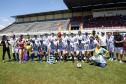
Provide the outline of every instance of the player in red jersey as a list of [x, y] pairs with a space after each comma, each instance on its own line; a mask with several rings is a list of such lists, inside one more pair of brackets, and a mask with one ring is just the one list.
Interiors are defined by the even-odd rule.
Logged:
[[18, 38], [17, 44], [19, 56], [19, 62], [22, 63], [23, 63], [23, 58], [25, 46], [25, 40], [23, 39], [23, 35], [20, 35], [19, 40]]

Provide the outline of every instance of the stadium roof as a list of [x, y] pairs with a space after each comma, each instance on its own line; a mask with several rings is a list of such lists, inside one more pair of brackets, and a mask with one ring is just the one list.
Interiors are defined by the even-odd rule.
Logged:
[[124, 4], [124, 2], [126, 6], [126, 0], [64, 0], [64, 2], [68, 7], [70, 9], [78, 8], [85, 7], [96, 6], [110, 4], [110, 5], [115, 4]]
[[80, 11], [85, 10], [83, 11], [94, 9], [104, 8], [119, 7], [125, 7], [126, 9], [126, 0], [64, 0], [64, 2], [68, 7], [69, 9], [62, 10], [52, 11], [47, 12], [33, 13], [29, 14], [19, 15], [11, 16], [15, 18], [16, 17], [20, 18], [21, 17], [30, 17], [34, 16], [45, 15], [57, 14], [60, 13], [58, 14], [63, 13], [68, 13], [72, 11]]
[[16, 17], [28, 17], [26, 16], [30, 17], [34, 16], [45, 15], [56, 14], [60, 13], [58, 14], [63, 13], [69, 13], [70, 11], [71, 10], [66, 10], [68, 9], [64, 10], [52, 11], [46, 12], [34, 13], [21, 15], [11, 16], [15, 18]]

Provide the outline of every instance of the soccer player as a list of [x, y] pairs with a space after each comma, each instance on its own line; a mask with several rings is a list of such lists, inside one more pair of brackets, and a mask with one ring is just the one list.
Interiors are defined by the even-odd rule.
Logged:
[[123, 63], [122, 59], [123, 57], [123, 41], [124, 43], [123, 36], [118, 32], [116, 32], [114, 36], [114, 43], [116, 56], [116, 60], [118, 61], [120, 56], [120, 61], [118, 62]]
[[100, 67], [103, 68], [107, 65], [106, 64], [105, 56], [107, 56], [108, 52], [106, 49], [102, 48], [100, 44], [98, 43], [97, 42], [96, 47], [94, 51], [94, 56], [90, 57], [90, 61], [92, 61], [94, 65], [95, 63], [95, 65]]
[[62, 58], [63, 60], [65, 46], [62, 40], [63, 39], [59, 39], [58, 44], [58, 55], [62, 61]]
[[77, 46], [77, 50], [76, 54], [79, 62], [80, 61], [83, 59], [84, 51], [84, 43], [83, 45], [82, 40], [78, 40]]
[[100, 46], [106, 49], [106, 42], [107, 42], [105, 33], [103, 32], [101, 32], [101, 38], [100, 36], [101, 41], [100, 43], [102, 45]]
[[66, 43], [65, 49], [64, 60], [65, 62], [68, 61], [68, 57], [73, 57], [71, 56], [75, 54], [73, 52], [73, 47], [71, 43], [70, 44], [70, 40], [67, 40], [67, 45]]
[[107, 42], [107, 49], [109, 52], [110, 57], [109, 60], [112, 61], [114, 60], [114, 35], [113, 37], [112, 33], [109, 32], [107, 36], [107, 40], [106, 38]]
[[17, 44], [17, 37], [16, 39], [15, 35], [13, 35], [10, 41], [11, 45], [12, 45], [12, 49], [13, 59], [15, 61], [19, 61], [18, 51]]
[[92, 36], [90, 36], [89, 41], [89, 49], [88, 52], [89, 52], [88, 56], [89, 54], [88, 59], [88, 61], [90, 57], [93, 56], [93, 52], [95, 48], [95, 41], [94, 43], [95, 38]]
[[40, 47], [41, 53], [44, 58], [45, 56], [45, 61], [47, 61], [47, 47], [44, 43], [42, 39], [40, 42], [41, 43], [39, 47]]
[[53, 32], [49, 38], [49, 41], [51, 41], [55, 42], [57, 38], [56, 37], [54, 33]]
[[27, 60], [31, 59], [30, 58], [31, 46], [31, 40], [30, 35], [27, 35], [26, 44], [26, 50], [28, 59]]
[[89, 43], [90, 41], [87, 31], [83, 37], [84, 49], [84, 56], [85, 56], [84, 60], [88, 61], [88, 59], [86, 59], [90, 57], [88, 57], [89, 55]]
[[[56, 62], [60, 59], [58, 58], [56, 56], [57, 52], [57, 45], [55, 45], [53, 41], [50, 41], [50, 43], [48, 45], [48, 58], [51, 58], [49, 56], [53, 56], [54, 59], [56, 57]], [[48, 60], [48, 59], [47, 58], [47, 60]]]
[[[39, 49], [39, 46], [34, 42], [36, 41], [32, 40], [31, 49], [32, 49], [31, 56], [31, 60], [34, 61], [35, 56], [38, 57], [38, 60], [39, 58], [38, 53]], [[41, 60], [39, 60], [39, 61], [40, 61]]]
[[36, 36], [38, 35], [34, 35], [34, 38], [32, 39], [35, 43], [38, 47], [40, 45], [40, 41], [38, 37]]
[[66, 33], [63, 33], [63, 35], [62, 39], [65, 46], [67, 45], [67, 43], [68, 37]]
[[62, 38], [64, 43], [67, 43], [68, 37], [66, 33], [63, 33], [63, 37]]
[[71, 44], [73, 48], [72, 53], [73, 53], [72, 58], [73, 63], [74, 61], [75, 56], [76, 58], [77, 45], [77, 41], [76, 34], [75, 36], [72, 32], [70, 35], [70, 38], [69, 39]]
[[124, 35], [124, 39], [123, 48], [124, 51], [123, 54], [126, 55], [126, 35]]
[[76, 37], [77, 41], [82, 40], [83, 40], [83, 36], [81, 32], [82, 31], [78, 31], [78, 33]]
[[23, 59], [25, 46], [26, 43], [24, 37], [23, 39], [23, 35], [20, 35], [20, 36], [17, 42], [18, 49], [19, 57], [19, 63], [23, 63]]
[[49, 45], [49, 35], [47, 34], [46, 33], [43, 37], [43, 44], [47, 46]]

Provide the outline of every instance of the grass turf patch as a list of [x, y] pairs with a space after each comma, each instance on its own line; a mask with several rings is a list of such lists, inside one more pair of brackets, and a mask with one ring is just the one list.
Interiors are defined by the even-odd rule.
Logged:
[[[20, 64], [17, 62], [12, 62], [14, 61], [2, 63], [2, 60], [0, 63], [0, 84], [125, 84], [126, 82], [126, 64], [121, 64], [118, 62], [113, 62], [107, 61], [107, 65], [105, 68], [101, 68], [91, 65], [90, 65], [87, 63], [82, 63], [82, 68], [78, 69], [77, 67], [76, 69], [76, 63], [69, 62], [63, 63], [65, 62], [59, 62], [55, 64], [51, 65], [48, 64], [44, 62], [41, 63], [37, 62], [33, 62], [29, 61], [25, 64]], [[1, 50], [0, 51], [0, 60], [2, 56]], [[7, 55], [6, 58], [7, 60]], [[126, 60], [126, 57], [125, 58]]]

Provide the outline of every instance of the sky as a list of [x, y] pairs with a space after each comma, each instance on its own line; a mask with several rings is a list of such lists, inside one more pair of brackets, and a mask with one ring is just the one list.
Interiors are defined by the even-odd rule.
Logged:
[[60, 10], [67, 9], [66, 5], [64, 4], [63, 0], [0, 0], [0, 30], [11, 24], [16, 20], [10, 16], [21, 15], [35, 13], [44, 12], [51, 11]]

